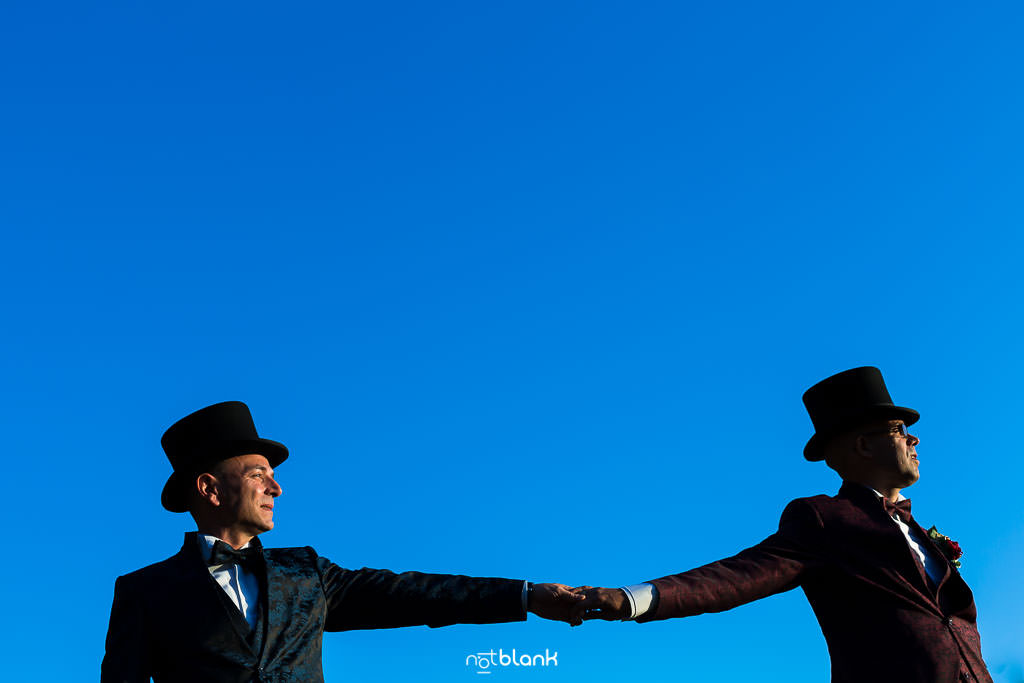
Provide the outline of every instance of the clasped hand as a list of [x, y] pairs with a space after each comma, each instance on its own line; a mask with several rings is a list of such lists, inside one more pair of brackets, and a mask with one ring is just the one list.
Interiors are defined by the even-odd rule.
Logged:
[[571, 588], [565, 584], [548, 584], [534, 584], [528, 607], [529, 611], [543, 618], [566, 622], [573, 626], [581, 625], [583, 621], [595, 619], [610, 620], [621, 620], [630, 617], [630, 605], [622, 589], [585, 586]]

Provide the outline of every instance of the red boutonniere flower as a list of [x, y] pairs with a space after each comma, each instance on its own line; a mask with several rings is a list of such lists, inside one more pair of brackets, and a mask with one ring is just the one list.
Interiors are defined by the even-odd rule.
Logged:
[[964, 555], [959, 543], [940, 533], [934, 525], [928, 531], [929, 538], [933, 541], [940, 550], [955, 567], [961, 568], [960, 556]]

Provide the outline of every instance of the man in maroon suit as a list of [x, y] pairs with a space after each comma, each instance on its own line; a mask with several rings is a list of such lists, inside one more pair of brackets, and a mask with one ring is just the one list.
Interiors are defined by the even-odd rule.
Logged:
[[959, 546], [931, 529], [927, 533], [910, 514], [910, 502], [899, 492], [918, 480], [917, 438], [906, 431], [920, 416], [915, 410], [894, 406], [878, 368], [860, 367], [834, 375], [811, 387], [802, 397], [816, 430], [803, 452], [808, 461], [824, 461], [845, 481], [837, 495], [794, 499], [783, 511], [778, 532], [734, 556], [682, 573], [623, 588], [595, 588], [582, 591], [587, 598], [575, 608], [577, 622], [588, 619], [632, 619], [642, 622], [721, 611], [801, 586], [815, 612], [830, 651], [833, 683], [925, 683], [992, 682], [982, 658], [973, 595], [958, 571]]

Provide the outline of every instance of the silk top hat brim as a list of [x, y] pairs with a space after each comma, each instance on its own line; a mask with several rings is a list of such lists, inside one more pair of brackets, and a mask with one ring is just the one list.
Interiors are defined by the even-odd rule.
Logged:
[[918, 421], [921, 415], [915, 410], [893, 404], [880, 370], [872, 365], [848, 370], [829, 377], [808, 389], [802, 398], [815, 427], [815, 432], [804, 447], [804, 458], [810, 461], [820, 461], [825, 459], [824, 447], [831, 438], [874, 421], [889, 419], [899, 419], [909, 426]]
[[195, 412], [178, 421], [167, 430], [160, 441], [174, 469], [164, 486], [161, 495], [162, 506], [172, 512], [187, 512], [188, 488], [198, 475], [208, 471], [221, 461], [240, 455], [254, 454], [263, 455], [271, 467], [276, 467], [288, 458], [288, 449], [281, 443], [260, 437], [257, 433], [248, 407], [240, 401], [230, 401], [212, 405]]

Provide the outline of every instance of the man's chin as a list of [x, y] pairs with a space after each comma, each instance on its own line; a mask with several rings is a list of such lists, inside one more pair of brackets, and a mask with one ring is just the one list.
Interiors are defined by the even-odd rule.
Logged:
[[270, 520], [263, 519], [251, 523], [249, 530], [254, 536], [264, 532], [272, 530], [274, 527], [274, 523], [272, 519]]

